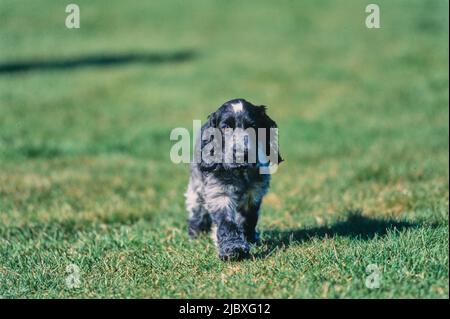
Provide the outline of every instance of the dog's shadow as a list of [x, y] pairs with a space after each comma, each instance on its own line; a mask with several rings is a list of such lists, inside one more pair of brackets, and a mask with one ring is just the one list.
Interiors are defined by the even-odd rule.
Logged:
[[271, 230], [263, 231], [261, 235], [260, 247], [253, 257], [259, 259], [266, 258], [278, 249], [285, 249], [291, 245], [303, 243], [315, 239], [331, 238], [336, 236], [353, 238], [360, 240], [369, 240], [377, 236], [384, 236], [391, 230], [401, 230], [421, 227], [419, 223], [404, 221], [398, 221], [391, 219], [378, 219], [369, 217], [362, 215], [361, 211], [348, 212], [347, 217], [343, 220], [330, 225], [301, 229], [277, 230]]

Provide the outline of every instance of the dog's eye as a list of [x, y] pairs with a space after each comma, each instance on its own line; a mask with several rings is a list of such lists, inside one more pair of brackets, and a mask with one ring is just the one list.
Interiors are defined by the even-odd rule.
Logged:
[[234, 128], [234, 120], [232, 119], [228, 119], [224, 121], [220, 124], [221, 129], [222, 128]]

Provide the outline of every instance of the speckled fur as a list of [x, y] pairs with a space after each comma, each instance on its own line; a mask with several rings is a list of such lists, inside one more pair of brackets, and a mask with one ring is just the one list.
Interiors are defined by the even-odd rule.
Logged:
[[[249, 254], [250, 244], [258, 241], [259, 237], [256, 228], [262, 199], [269, 189], [271, 174], [260, 174], [258, 163], [254, 165], [249, 164], [233, 166], [222, 164], [211, 167], [200, 162], [191, 164], [191, 174], [186, 195], [186, 207], [189, 213], [188, 224], [188, 230], [190, 238], [195, 238], [202, 232], [209, 232], [213, 228], [213, 236], [218, 249], [219, 257], [223, 260], [232, 260], [244, 258]], [[239, 116], [251, 114], [261, 114], [261, 121], [254, 120], [261, 127], [276, 127], [275, 123], [265, 114], [265, 107], [256, 107], [244, 100], [240, 99], [227, 102], [216, 112], [210, 116], [209, 123], [205, 124], [202, 129], [216, 126], [221, 114], [227, 112], [234, 112], [236, 117], [236, 123], [239, 122]], [[196, 148], [203, 144], [198, 140]]]

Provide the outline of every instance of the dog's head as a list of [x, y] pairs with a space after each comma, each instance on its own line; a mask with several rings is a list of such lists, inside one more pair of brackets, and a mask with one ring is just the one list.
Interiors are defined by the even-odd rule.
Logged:
[[203, 126], [201, 132], [201, 157], [200, 165], [203, 169], [208, 170], [258, 167], [264, 167], [270, 164], [277, 164], [283, 161], [278, 149], [277, 124], [267, 115], [265, 106], [256, 106], [243, 99], [235, 99], [227, 102], [220, 106], [218, 110], [210, 115], [207, 122]]

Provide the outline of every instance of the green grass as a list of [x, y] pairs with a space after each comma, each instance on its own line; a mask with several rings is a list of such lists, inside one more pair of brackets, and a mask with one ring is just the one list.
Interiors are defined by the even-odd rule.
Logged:
[[[449, 298], [449, 146], [448, 1], [380, 1], [382, 29], [365, 29], [365, 1], [142, 1], [78, 0], [81, 10], [81, 30], [69, 30], [64, 27], [64, 4], [56, 1], [19, 2], [15, 0], [0, 1], [0, 64], [32, 60], [54, 60], [104, 54], [193, 52], [192, 58], [180, 62], [142, 63], [32, 71], [21, 73], [0, 73], [0, 296], [5, 298], [104, 297], [156, 297], [409, 298]], [[242, 96], [255, 103], [269, 105], [269, 114], [279, 123], [281, 152], [286, 160], [273, 177], [271, 190], [265, 199], [259, 227], [262, 233], [262, 244], [252, 248], [252, 259], [240, 262], [220, 263], [210, 238], [188, 241], [183, 194], [188, 180], [188, 166], [171, 164], [169, 157], [171, 128], [192, 126], [192, 119], [203, 119], [226, 100]], [[365, 288], [366, 267], [376, 263], [383, 274], [379, 290]], [[77, 264], [81, 271], [81, 286], [73, 290], [65, 287], [66, 265]]]

